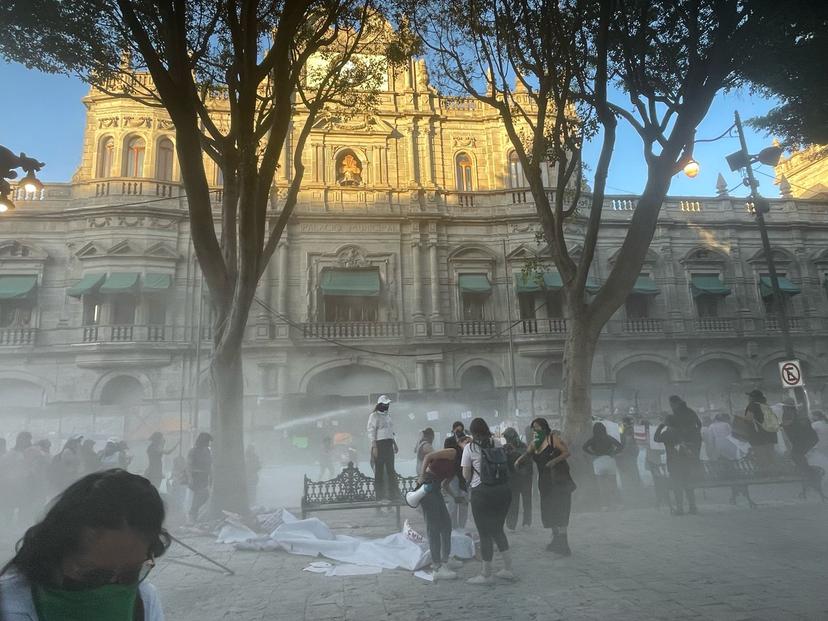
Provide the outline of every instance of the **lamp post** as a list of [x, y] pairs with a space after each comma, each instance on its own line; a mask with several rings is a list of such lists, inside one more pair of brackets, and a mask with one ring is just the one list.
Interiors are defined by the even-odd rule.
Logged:
[[726, 157], [732, 171], [745, 168], [751, 193], [751, 197], [766, 259], [771, 283], [773, 297], [775, 301], [778, 324], [783, 337], [783, 341], [786, 355], [789, 359], [793, 359], [795, 355], [790, 333], [785, 300], [779, 284], [778, 276], [767, 231], [764, 215], [769, 211], [769, 202], [759, 194], [755, 177], [751, 165], [754, 161], [774, 166], [778, 161], [781, 154], [781, 148], [776, 146], [767, 148], [755, 156], [749, 155], [741, 121], [738, 111], [735, 111], [735, 123], [738, 133], [741, 150]]
[[25, 153], [16, 154], [0, 144], [0, 214], [15, 209], [15, 205], [9, 197], [12, 189], [8, 180], [17, 178], [16, 168], [20, 168], [27, 174], [20, 183], [26, 191], [32, 193], [43, 189], [43, 184], [35, 175], [45, 164], [33, 158], [27, 157]]
[[[741, 121], [738, 110], [734, 114], [741, 150], [726, 157], [731, 170], [735, 171], [742, 168], [746, 170], [747, 179], [751, 192], [751, 197], [766, 259], [771, 283], [772, 293], [776, 308], [776, 316], [783, 339], [783, 343], [787, 359], [792, 360], [796, 358], [794, 347], [791, 337], [785, 298], [781, 290], [767, 230], [764, 214], [770, 210], [770, 205], [767, 199], [763, 197], [758, 193], [756, 180], [751, 165], [755, 162], [773, 166], [777, 164], [783, 150], [777, 146], [768, 147], [764, 149], [757, 155], [749, 155]], [[801, 398], [807, 416], [808, 410], [808, 404], [807, 393], [802, 389], [794, 389], [794, 394]]]

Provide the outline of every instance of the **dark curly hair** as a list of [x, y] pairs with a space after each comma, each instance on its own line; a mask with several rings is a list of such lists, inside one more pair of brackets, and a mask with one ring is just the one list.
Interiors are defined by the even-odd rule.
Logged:
[[54, 501], [43, 520], [28, 529], [16, 547], [16, 554], [2, 570], [0, 575], [12, 568], [21, 574], [32, 584], [50, 584], [63, 559], [78, 550], [85, 529], [105, 529], [116, 530], [127, 527], [147, 537], [150, 541], [149, 554], [154, 558], [162, 556], [172, 541], [163, 526], [165, 511], [161, 497], [155, 487], [143, 477], [118, 468], [86, 475], [71, 485]]

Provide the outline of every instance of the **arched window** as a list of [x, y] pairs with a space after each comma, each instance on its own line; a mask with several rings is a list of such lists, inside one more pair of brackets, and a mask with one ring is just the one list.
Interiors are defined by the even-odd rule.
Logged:
[[143, 172], [144, 160], [146, 147], [145, 142], [141, 137], [134, 137], [127, 140], [124, 157], [123, 176], [128, 177], [143, 177]]
[[96, 178], [102, 178], [109, 177], [112, 173], [112, 167], [114, 159], [114, 149], [115, 145], [114, 140], [111, 136], [103, 137], [99, 142], [99, 146], [97, 154], [97, 161]]
[[363, 184], [363, 164], [353, 151], [349, 150], [343, 152], [337, 157], [336, 166], [336, 172], [337, 184], [345, 186], [357, 186]]
[[173, 177], [174, 147], [172, 141], [166, 138], [159, 141], [156, 157], [156, 179], [167, 181], [171, 181]]
[[468, 192], [473, 191], [473, 163], [471, 157], [466, 153], [459, 153], [456, 157], [456, 171], [457, 191]]
[[527, 185], [526, 184], [521, 162], [518, 155], [515, 151], [511, 151], [509, 155], [509, 174], [510, 188], [514, 189], [523, 188]]

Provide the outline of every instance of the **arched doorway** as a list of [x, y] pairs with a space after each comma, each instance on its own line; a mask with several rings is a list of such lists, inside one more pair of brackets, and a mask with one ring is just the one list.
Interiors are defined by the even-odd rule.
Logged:
[[731, 415], [743, 405], [744, 397], [740, 371], [734, 363], [725, 359], [711, 359], [696, 365], [691, 374], [691, 382], [687, 389], [685, 398], [690, 404], [701, 412], [705, 411], [713, 414], [725, 412]]
[[143, 429], [143, 419], [140, 415], [140, 407], [145, 398], [144, 389], [140, 381], [129, 375], [118, 375], [107, 380], [101, 389], [98, 400], [98, 404], [94, 409], [94, 414], [92, 425], [94, 433], [98, 435], [100, 440], [110, 436], [131, 439], [138, 436], [137, 430], [141, 429], [141, 437], [146, 436], [154, 430]]
[[468, 403], [472, 417], [485, 417], [490, 426], [496, 424], [506, 408], [506, 400], [503, 392], [495, 387], [494, 377], [489, 369], [481, 365], [475, 365], [466, 369], [460, 377], [460, 385], [461, 401]]
[[638, 414], [655, 417], [667, 409], [667, 400], [673, 390], [671, 386], [668, 369], [663, 365], [653, 361], [638, 361], [625, 366], [617, 372], [614, 399], [614, 406], [624, 414], [632, 410]]
[[353, 397], [362, 398], [363, 402], [372, 395], [396, 393], [398, 389], [396, 381], [390, 372], [380, 369], [363, 365], [352, 364], [325, 370], [311, 378], [308, 383], [307, 390], [307, 395]]
[[44, 413], [45, 394], [43, 388], [35, 383], [16, 379], [1, 379], [0, 385], [0, 427], [11, 436], [16, 433], [25, 430], [36, 432], [32, 425], [34, 417], [38, 417]]

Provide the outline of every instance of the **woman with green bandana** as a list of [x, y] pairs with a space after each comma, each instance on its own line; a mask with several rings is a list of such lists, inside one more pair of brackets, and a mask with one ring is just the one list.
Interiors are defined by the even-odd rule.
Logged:
[[146, 478], [119, 469], [89, 474], [68, 487], [55, 501], [42, 521], [30, 528], [18, 544], [15, 556], [0, 572], [0, 621], [163, 621], [164, 617], [156, 590], [145, 580], [156, 559], [165, 552], [171, 540], [163, 528], [164, 508], [158, 492]]
[[568, 447], [558, 435], [552, 432], [547, 421], [543, 418], [536, 418], [531, 424], [533, 436], [530, 440], [527, 452], [516, 460], [515, 464], [518, 468], [524, 461], [533, 458], [537, 467], [541, 509], [542, 526], [552, 530], [553, 538], [551, 543], [546, 546], [548, 550], [564, 556], [571, 555], [567, 532], [571, 509], [571, 496], [576, 486], [570, 475], [569, 466], [566, 460], [570, 454]]

